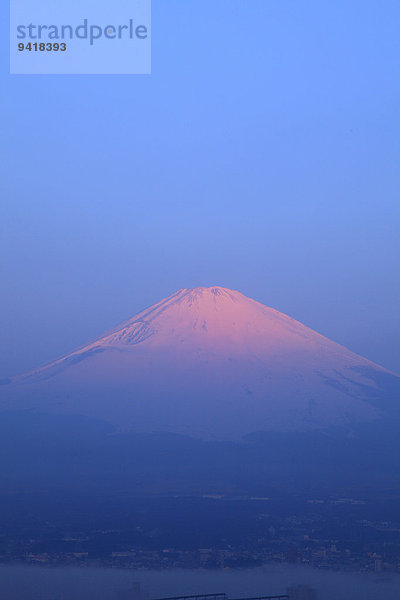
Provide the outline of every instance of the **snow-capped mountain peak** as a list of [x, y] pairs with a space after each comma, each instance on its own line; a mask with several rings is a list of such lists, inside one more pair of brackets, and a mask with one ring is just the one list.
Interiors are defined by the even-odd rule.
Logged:
[[163, 430], [217, 438], [235, 437], [257, 430], [322, 429], [341, 427], [382, 418], [387, 407], [385, 387], [398, 386], [399, 378], [314, 331], [290, 317], [230, 289], [213, 286], [182, 289], [139, 313], [92, 342], [41, 368], [17, 379], [6, 391], [3, 406], [15, 406], [60, 412], [85, 414], [110, 421], [121, 427], [144, 431]]

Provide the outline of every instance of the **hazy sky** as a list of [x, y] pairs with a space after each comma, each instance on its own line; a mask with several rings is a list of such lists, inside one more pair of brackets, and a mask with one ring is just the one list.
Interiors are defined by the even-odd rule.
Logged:
[[400, 7], [398, 0], [153, 0], [153, 74], [149, 76], [8, 76], [8, 19], [1, 19], [1, 239], [0, 378], [32, 368], [93, 337], [177, 289], [202, 285], [220, 285], [233, 288], [288, 314], [355, 351], [394, 370], [400, 371], [399, 269]]

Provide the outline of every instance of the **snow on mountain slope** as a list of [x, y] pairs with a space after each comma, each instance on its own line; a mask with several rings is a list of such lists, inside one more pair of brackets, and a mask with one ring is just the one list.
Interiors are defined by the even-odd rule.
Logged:
[[161, 430], [223, 439], [261, 430], [302, 430], [338, 427], [349, 428], [356, 424], [383, 418], [387, 401], [383, 387], [397, 387], [400, 380], [393, 374], [320, 335], [298, 322], [235, 291], [219, 287], [199, 288], [181, 290], [138, 314], [92, 343], [84, 346], [44, 367], [17, 379], [9, 386], [3, 388], [3, 407], [26, 408], [86, 415], [107, 420], [120, 427], [143, 431]]

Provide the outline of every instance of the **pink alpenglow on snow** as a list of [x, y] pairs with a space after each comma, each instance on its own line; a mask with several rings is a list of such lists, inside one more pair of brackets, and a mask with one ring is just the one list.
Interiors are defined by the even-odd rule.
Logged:
[[98, 339], [39, 369], [17, 379], [2, 388], [2, 407], [84, 415], [112, 422], [117, 428], [138, 431], [165, 431], [218, 439], [233, 439], [255, 431], [326, 430], [333, 428], [351, 428], [355, 424], [372, 422], [384, 418], [387, 404], [385, 387], [398, 387], [400, 378], [317, 333], [292, 318], [234, 291], [220, 287], [198, 288], [180, 290], [138, 314]]

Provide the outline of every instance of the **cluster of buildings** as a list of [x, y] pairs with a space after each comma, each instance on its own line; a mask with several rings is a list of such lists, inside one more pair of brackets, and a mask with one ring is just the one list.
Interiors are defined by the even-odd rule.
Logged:
[[[320, 569], [343, 570], [365, 572], [400, 572], [400, 523], [389, 521], [373, 520], [365, 511], [365, 501], [351, 498], [319, 499], [308, 499], [303, 509], [290, 516], [285, 508], [280, 515], [277, 506], [270, 508], [267, 498], [252, 499], [253, 520], [251, 529], [243, 526], [235, 540], [224, 538], [226, 531], [215, 542], [201, 548], [199, 540], [182, 538], [174, 531], [168, 535], [169, 523], [155, 525], [151, 518], [137, 526], [134, 521], [131, 529], [98, 529], [66, 533], [63, 526], [50, 523], [46, 531], [42, 525], [36, 533], [23, 531], [14, 534], [15, 538], [0, 539], [0, 562], [21, 561], [27, 563], [51, 564], [102, 565], [122, 568], [143, 569], [197, 568], [212, 569], [229, 569], [259, 566], [263, 564], [284, 563], [308, 565]], [[212, 531], [206, 532], [205, 539], [212, 540]], [[140, 536], [140, 541], [134, 541], [133, 535]], [[220, 502], [219, 496], [211, 501]]]
[[400, 572], [400, 557], [395, 561], [389, 561], [381, 554], [374, 552], [364, 555], [360, 555], [349, 550], [340, 551], [333, 545], [328, 547], [322, 546], [315, 548], [306, 547], [301, 549], [294, 547], [283, 549], [277, 544], [275, 549], [269, 548], [248, 548], [244, 547], [221, 549], [205, 548], [194, 550], [183, 550], [171, 549], [153, 550], [134, 548], [127, 550], [112, 552], [109, 556], [99, 557], [94, 557], [87, 551], [56, 553], [44, 552], [40, 553], [28, 552], [21, 554], [6, 553], [0, 556], [0, 561], [18, 561], [31, 564], [96, 565], [134, 569], [147, 569], [196, 568], [215, 569], [248, 568], [265, 564], [288, 563], [306, 565], [321, 569], [345, 570], [367, 572]]

